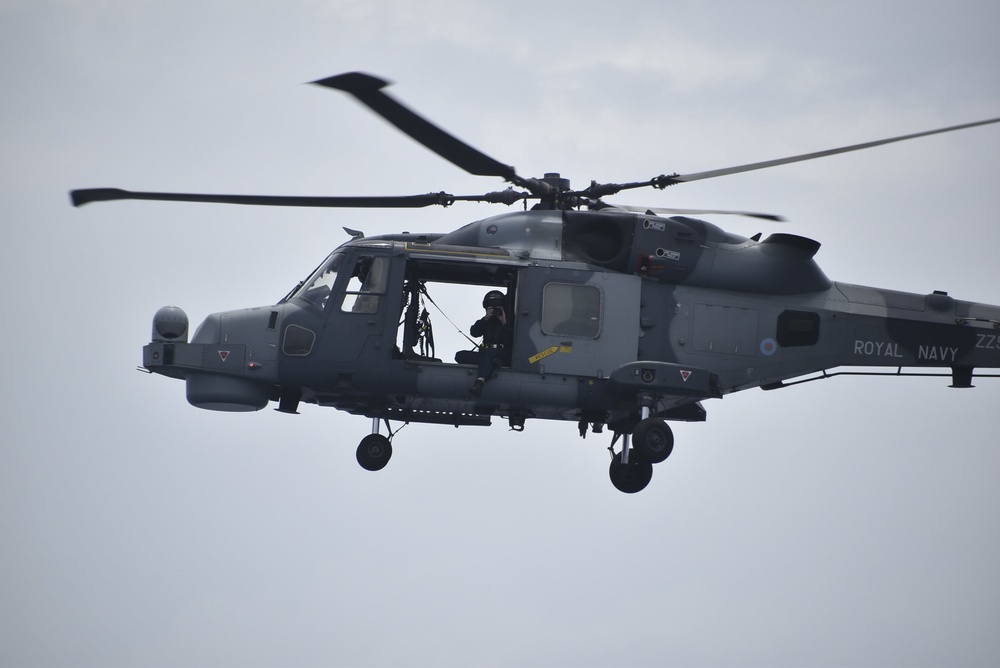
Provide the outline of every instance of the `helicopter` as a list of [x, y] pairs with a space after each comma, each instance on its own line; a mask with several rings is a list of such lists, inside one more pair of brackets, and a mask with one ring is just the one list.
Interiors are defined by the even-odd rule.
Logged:
[[[448, 233], [406, 233], [372, 236], [344, 227], [351, 237], [275, 305], [210, 314], [188, 340], [189, 317], [175, 305], [159, 308], [153, 319], [151, 341], [143, 347], [142, 370], [185, 381], [187, 402], [200, 409], [256, 412], [273, 402], [278, 413], [297, 414], [302, 403], [330, 407], [371, 419], [371, 430], [356, 448], [357, 463], [371, 472], [384, 468], [392, 456], [393, 422], [488, 427], [496, 417], [520, 433], [531, 418], [575, 422], [581, 437], [611, 431], [609, 478], [617, 490], [634, 494], [649, 485], [654, 468], [673, 453], [674, 439], [669, 421], [706, 421], [705, 401], [752, 388], [772, 390], [839, 375], [943, 376], [956, 388], [970, 388], [977, 369], [1000, 369], [1000, 306], [957, 300], [943, 291], [915, 294], [831, 281], [815, 262], [818, 241], [785, 232], [744, 237], [693, 216], [717, 212], [775, 218], [751, 212], [653, 209], [608, 204], [603, 198], [631, 189], [668, 187], [1000, 122], [996, 118], [795, 156], [698, 173], [660, 175], [645, 181], [591, 184], [579, 191], [556, 172], [529, 179], [418, 115], [384, 91], [389, 81], [353, 71], [312, 82], [348, 94], [420, 144], [473, 175], [503, 178], [508, 188], [475, 196], [442, 192], [400, 196], [324, 197], [194, 194], [95, 188], [70, 191], [72, 205], [124, 199], [281, 206], [385, 208], [445, 207], [460, 201], [524, 206], [524, 210], [485, 217]], [[465, 286], [486, 293], [482, 307], [505, 315], [505, 342], [470, 342], [470, 349], [438, 358], [427, 304], [439, 286]], [[500, 363], [476, 381], [487, 352]], [[833, 371], [840, 367], [896, 367], [896, 371]]]

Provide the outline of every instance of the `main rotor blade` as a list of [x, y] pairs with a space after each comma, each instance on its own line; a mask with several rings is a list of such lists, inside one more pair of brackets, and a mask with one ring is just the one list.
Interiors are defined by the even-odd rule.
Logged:
[[848, 152], [865, 149], [896, 142], [990, 124], [1000, 122], [1000, 117], [986, 120], [974, 122], [864, 143], [767, 161], [720, 169], [682, 175], [676, 174], [668, 176], [663, 176], [653, 179], [652, 185], [661, 188], [677, 183], [694, 181], [767, 168], [797, 162], [815, 159]]
[[363, 197], [281, 196], [202, 194], [150, 192], [138, 192], [112, 188], [72, 190], [70, 194], [73, 205], [78, 207], [91, 202], [118, 200], [146, 200], [276, 206], [367, 208], [417, 208], [435, 205], [449, 206], [456, 198], [449, 194], [441, 192], [407, 196]]
[[364, 73], [352, 72], [315, 81], [310, 83], [347, 92], [397, 128], [432, 151], [473, 175], [498, 176], [517, 185], [524, 185], [512, 166], [506, 165], [481, 152], [429, 122], [382, 91], [390, 82]]
[[655, 207], [646, 207], [616, 204], [610, 206], [627, 210], [632, 212], [645, 213], [650, 212], [683, 215], [736, 215], [761, 219], [776, 222], [786, 222], [786, 219], [780, 215], [736, 210], [700, 209], [669, 208]]

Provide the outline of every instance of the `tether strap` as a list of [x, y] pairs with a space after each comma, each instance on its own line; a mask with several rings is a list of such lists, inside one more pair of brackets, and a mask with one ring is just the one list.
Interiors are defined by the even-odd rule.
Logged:
[[454, 328], [474, 346], [478, 349], [479, 345], [472, 339], [451, 320], [441, 307], [436, 304], [427, 291], [425, 285], [421, 284], [420, 290], [428, 300], [446, 319]]

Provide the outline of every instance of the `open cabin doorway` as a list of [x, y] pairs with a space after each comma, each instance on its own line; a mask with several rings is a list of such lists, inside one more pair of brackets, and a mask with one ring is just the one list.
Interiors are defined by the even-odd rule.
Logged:
[[[513, 318], [516, 310], [516, 267], [475, 262], [456, 262], [411, 259], [407, 264], [395, 345], [397, 355], [408, 360], [457, 364], [456, 353], [476, 351], [479, 341], [470, 334], [470, 327], [484, 315], [483, 298], [490, 290], [500, 290], [507, 298], [508, 317]], [[469, 363], [467, 356], [458, 355], [464, 363]]]

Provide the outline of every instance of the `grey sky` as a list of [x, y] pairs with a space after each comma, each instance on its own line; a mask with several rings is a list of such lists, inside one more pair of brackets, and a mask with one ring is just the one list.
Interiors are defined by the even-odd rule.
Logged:
[[[677, 448], [642, 494], [622, 496], [607, 481], [607, 439], [579, 439], [574, 424], [529, 423], [524, 433], [411, 425], [398, 434], [392, 464], [376, 475], [358, 468], [353, 452], [369, 421], [306, 405], [301, 415], [209, 413], [188, 406], [181, 383], [136, 372], [156, 308], [176, 303], [198, 323], [210, 312], [274, 303], [344, 239], [342, 225], [377, 233], [448, 230], [503, 209], [468, 206], [406, 212], [288, 210], [140, 202], [69, 207], [67, 190], [83, 187], [276, 194], [476, 193], [503, 185], [467, 175], [404, 137], [344, 95], [301, 83], [355, 69], [395, 80], [393, 94], [473, 145], [529, 175], [559, 170], [577, 185], [714, 169], [1000, 115], [1000, 4], [993, 2], [285, 2], [7, 2], [0, 3], [1, 302], [4, 306], [0, 467], [0, 665], [742, 665], [995, 665], [999, 663], [1000, 455], [996, 433], [1000, 380], [980, 380], [975, 390], [949, 390], [945, 379], [834, 379], [774, 393], [750, 391], [707, 404], [708, 423], [676, 425]], [[639, 205], [763, 210], [789, 216], [784, 230], [823, 242], [816, 261], [836, 280], [1000, 304], [999, 128], [992, 126], [841, 157], [614, 198]], [[746, 235], [776, 229], [767, 223], [718, 217], [711, 220]], [[455, 306], [449, 315], [464, 326], [473, 314]]]

